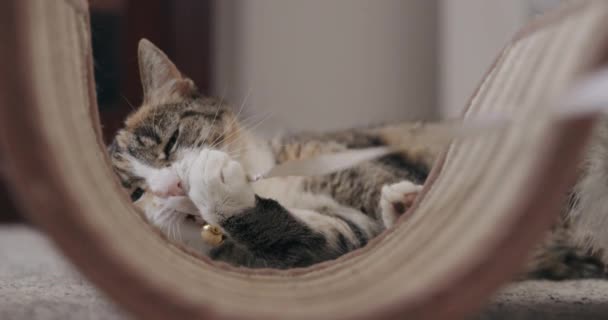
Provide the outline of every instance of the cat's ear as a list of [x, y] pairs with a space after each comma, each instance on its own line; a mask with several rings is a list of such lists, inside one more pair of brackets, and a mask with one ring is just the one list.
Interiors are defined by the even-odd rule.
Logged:
[[138, 54], [140, 74], [143, 90], [145, 103], [162, 103], [177, 102], [185, 98], [189, 98], [198, 95], [198, 91], [192, 80], [184, 77], [167, 55], [145, 38], [139, 41]]

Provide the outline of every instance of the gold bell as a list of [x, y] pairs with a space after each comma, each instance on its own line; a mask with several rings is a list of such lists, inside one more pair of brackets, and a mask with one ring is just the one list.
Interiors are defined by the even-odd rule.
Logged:
[[220, 228], [216, 226], [207, 224], [208, 225], [204, 225], [201, 231], [201, 238], [210, 245], [215, 247], [220, 245], [224, 242], [224, 237], [222, 232]]

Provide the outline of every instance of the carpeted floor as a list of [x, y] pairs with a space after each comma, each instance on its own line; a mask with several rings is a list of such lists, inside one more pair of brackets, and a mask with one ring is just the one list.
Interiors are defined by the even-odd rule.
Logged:
[[[0, 226], [0, 319], [4, 320], [91, 319], [128, 319], [126, 313], [110, 302], [96, 290], [65, 261], [41, 234], [26, 226]], [[481, 320], [520, 319], [545, 319], [550, 320], [577, 319], [608, 319], [608, 281], [592, 281], [553, 282], [533, 281], [518, 283], [504, 289], [484, 311], [477, 318]]]
[[124, 312], [111, 303], [96, 290], [63, 259], [43, 235], [29, 228], [21, 226], [0, 226], [0, 319], [5, 320], [65, 320], [88, 319], [93, 320], [100, 319], [123, 319], [127, 318]]
[[521, 319], [566, 320], [608, 319], [608, 281], [600, 280], [587, 280], [583, 281], [553, 282], [549, 281], [529, 281], [515, 284], [502, 290], [488, 307], [484, 311], [478, 319], [491, 320], [511, 319], [516, 320]]

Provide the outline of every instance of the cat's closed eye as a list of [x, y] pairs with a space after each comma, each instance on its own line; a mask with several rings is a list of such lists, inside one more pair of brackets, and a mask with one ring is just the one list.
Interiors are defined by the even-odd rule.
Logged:
[[176, 129], [169, 140], [166, 144], [163, 150], [166, 159], [167, 158], [168, 158], [171, 153], [172, 153], [175, 146], [178, 138], [179, 136], [179, 129], [180, 128]]
[[142, 197], [145, 192], [145, 190], [141, 188], [138, 187], [132, 192], [130, 196], [132, 201], [134, 202], [138, 200]]

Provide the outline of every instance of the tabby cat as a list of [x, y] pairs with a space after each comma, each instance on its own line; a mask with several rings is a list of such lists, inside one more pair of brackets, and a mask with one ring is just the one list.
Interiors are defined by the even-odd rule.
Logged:
[[[411, 206], [427, 175], [436, 151], [431, 149], [414, 150], [361, 164], [351, 169], [320, 177], [286, 177], [250, 182], [250, 175], [263, 172], [284, 161], [309, 157], [324, 153], [389, 144], [392, 139], [380, 129], [355, 129], [327, 134], [311, 135], [302, 134], [266, 141], [248, 131], [233, 111], [219, 100], [201, 96], [194, 83], [180, 72], [167, 56], [147, 40], [141, 40], [139, 47], [139, 65], [144, 94], [143, 105], [126, 119], [124, 128], [119, 131], [109, 149], [114, 169], [132, 199], [144, 212], [147, 219], [169, 237], [214, 259], [238, 266], [280, 268], [304, 267], [335, 258], [365, 245], [371, 239], [393, 224]], [[568, 244], [566, 223], [560, 223], [546, 244], [537, 251], [527, 273], [532, 276], [559, 278], [595, 277], [603, 275], [603, 266], [585, 252]], [[200, 238], [200, 229], [203, 222], [219, 226], [226, 237], [220, 246], [212, 247]]]

